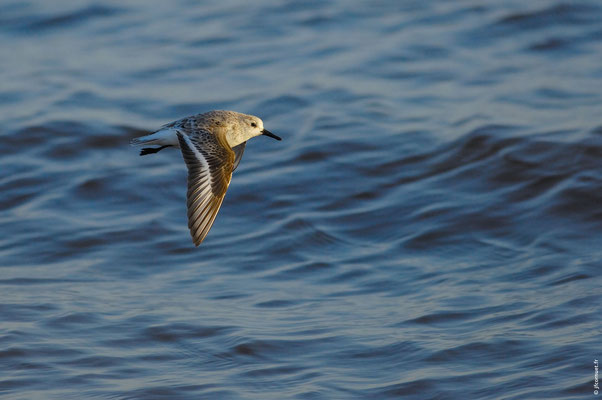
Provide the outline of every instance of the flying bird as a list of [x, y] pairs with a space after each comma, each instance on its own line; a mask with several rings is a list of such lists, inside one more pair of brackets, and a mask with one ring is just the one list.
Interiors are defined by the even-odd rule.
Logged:
[[199, 246], [208, 234], [222, 203], [231, 180], [232, 174], [240, 162], [247, 141], [255, 136], [264, 135], [278, 140], [282, 139], [265, 129], [261, 118], [232, 111], [211, 111], [168, 123], [152, 134], [132, 139], [130, 143], [134, 145], [158, 145], [159, 147], [145, 147], [140, 151], [140, 156], [156, 153], [168, 147], [180, 148], [188, 171], [188, 189], [187, 194], [188, 226], [195, 246]]

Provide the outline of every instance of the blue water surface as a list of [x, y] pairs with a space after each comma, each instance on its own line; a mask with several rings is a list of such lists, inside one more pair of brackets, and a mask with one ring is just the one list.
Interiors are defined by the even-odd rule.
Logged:
[[[579, 399], [594, 397], [594, 359], [601, 359], [602, 170], [602, 4], [596, 0], [477, 1], [184, 1], [7, 0], [0, 2], [0, 118], [0, 397], [10, 399]], [[261, 136], [250, 141], [211, 233], [198, 249], [191, 243], [185, 216], [186, 168], [177, 149], [141, 158], [128, 141], [175, 119], [214, 109], [230, 109], [260, 116], [269, 130], [283, 137], [282, 143]]]

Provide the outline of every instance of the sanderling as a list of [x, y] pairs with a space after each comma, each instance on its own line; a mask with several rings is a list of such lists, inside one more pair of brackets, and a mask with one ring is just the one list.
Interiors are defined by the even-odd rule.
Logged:
[[142, 148], [140, 155], [153, 154], [167, 147], [173, 146], [181, 149], [183, 157], [188, 169], [188, 189], [187, 193], [188, 225], [195, 246], [199, 246], [209, 232], [223, 201], [233, 173], [241, 160], [247, 140], [260, 135], [265, 135], [281, 141], [281, 138], [264, 129], [262, 120], [258, 117], [230, 111], [212, 111], [185, 118], [163, 125], [160, 130], [148, 135], [132, 139], [130, 143], [134, 145], [160, 145], [156, 148]]

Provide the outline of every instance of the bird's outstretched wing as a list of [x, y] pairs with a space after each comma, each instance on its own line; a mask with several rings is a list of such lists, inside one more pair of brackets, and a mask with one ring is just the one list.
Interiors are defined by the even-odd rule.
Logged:
[[234, 166], [235, 155], [228, 145], [222, 142], [214, 135], [204, 130], [198, 130], [190, 135], [177, 131], [177, 135], [184, 160], [188, 168], [188, 190], [187, 195], [188, 225], [195, 246], [200, 245], [208, 233], [215, 219], [223, 200], [230, 182]]
[[246, 144], [246, 142], [244, 142], [232, 148], [232, 150], [235, 154], [235, 158], [233, 166], [233, 171], [236, 170], [236, 169], [240, 162], [242, 158]]

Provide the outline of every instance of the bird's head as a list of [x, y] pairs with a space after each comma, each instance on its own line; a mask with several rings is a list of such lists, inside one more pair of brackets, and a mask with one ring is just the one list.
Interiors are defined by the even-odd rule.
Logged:
[[264, 128], [263, 122], [260, 118], [255, 116], [237, 113], [238, 117], [236, 123], [230, 126], [227, 132], [227, 139], [230, 146], [233, 147], [254, 137], [262, 135], [268, 136], [277, 140], [281, 140], [281, 138]]
[[264, 127], [263, 121], [258, 117], [250, 115], [243, 115], [242, 120], [241, 127], [245, 133], [244, 136], [248, 137], [248, 139], [261, 135], [268, 136], [277, 140], [281, 140], [281, 138], [272, 133], [266, 129]]

